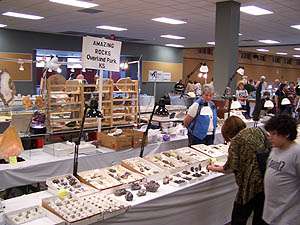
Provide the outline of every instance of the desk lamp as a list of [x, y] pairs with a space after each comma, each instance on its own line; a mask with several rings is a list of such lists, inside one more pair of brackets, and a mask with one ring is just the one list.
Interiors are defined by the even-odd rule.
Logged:
[[75, 141], [74, 159], [73, 166], [73, 175], [75, 176], [79, 175], [77, 174], [78, 170], [78, 155], [80, 143], [83, 132], [85, 120], [86, 116], [92, 118], [102, 118], [103, 116], [99, 110], [98, 107], [98, 101], [95, 99], [91, 99], [90, 104], [85, 106], [83, 117], [81, 123], [79, 135], [77, 141]]

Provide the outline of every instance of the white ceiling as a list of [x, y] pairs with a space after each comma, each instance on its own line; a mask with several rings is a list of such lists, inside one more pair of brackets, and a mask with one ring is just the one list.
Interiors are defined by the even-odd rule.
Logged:
[[[37, 15], [45, 17], [45, 19], [35, 21], [13, 18], [0, 15], [0, 22], [8, 25], [7, 29], [13, 29], [54, 33], [71, 31], [95, 34], [111, 34], [113, 32], [96, 29], [96, 25], [108, 25], [128, 28], [128, 31], [118, 32], [114, 32], [118, 36], [137, 39], [143, 39], [142, 43], [161, 44], [173, 43], [176, 44], [182, 44], [186, 47], [197, 47], [206, 46], [206, 41], [214, 41], [215, 6], [216, 0], [89, 0], [100, 5], [94, 8], [104, 11], [96, 14], [89, 14], [78, 12], [80, 8], [52, 3], [47, 0], [0, 0], [0, 13], [8, 11], [12, 11]], [[290, 27], [289, 25], [300, 24], [300, 0], [240, 0], [242, 6], [251, 5], [255, 5], [273, 11], [273, 15], [255, 16], [241, 13], [240, 32], [244, 35], [240, 37], [240, 46], [257, 46], [262, 45], [256, 40], [265, 39], [279, 40], [283, 45], [290, 44], [294, 44], [300, 47], [300, 31]], [[180, 25], [171, 25], [155, 22], [150, 19], [161, 16], [185, 20], [188, 24]], [[188, 37], [185, 40], [172, 40], [159, 37], [163, 34], [170, 34]], [[252, 41], [242, 41], [244, 40], [254, 40]]]

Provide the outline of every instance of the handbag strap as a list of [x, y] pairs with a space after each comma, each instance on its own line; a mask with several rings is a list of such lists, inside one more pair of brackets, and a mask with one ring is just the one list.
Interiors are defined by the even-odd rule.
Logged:
[[266, 132], [260, 127], [257, 128], [263, 133], [264, 137], [264, 143], [265, 149], [269, 149], [269, 147], [267, 143], [268, 143], [267, 139], [268, 140]]

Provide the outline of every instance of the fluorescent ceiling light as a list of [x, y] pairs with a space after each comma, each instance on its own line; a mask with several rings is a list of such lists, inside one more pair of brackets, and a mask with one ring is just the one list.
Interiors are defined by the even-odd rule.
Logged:
[[181, 47], [179, 48], [185, 47], [183, 45], [173, 44], [167, 44], [164, 46], [173, 47]]
[[0, 24], [0, 28], [6, 27], [8, 25], [3, 24]]
[[300, 51], [300, 48], [294, 48], [294, 50]]
[[269, 50], [265, 49], [256, 49], [257, 51], [262, 52], [269, 52]]
[[157, 18], [151, 19], [154, 21], [164, 23], [176, 25], [183, 24], [188, 23], [184, 21], [183, 21], [170, 18], [162, 17]]
[[178, 40], [183, 39], [187, 39], [185, 37], [172, 35], [162, 35], [159, 37], [165, 38]]
[[125, 31], [129, 29], [125, 28], [117, 27], [105, 25], [100, 25], [102, 26], [98, 26], [95, 28], [107, 30], [118, 31]]
[[300, 58], [300, 55], [293, 55], [293, 57], [298, 58]]
[[97, 4], [84, 1], [74, 0], [48, 0], [51, 2], [67, 5], [78, 7], [85, 8], [91, 8], [99, 5]]
[[278, 52], [275, 54], [280, 55], [287, 55], [289, 53], [282, 52]]
[[208, 45], [215, 45], [215, 42], [207, 42]]
[[259, 42], [267, 44], [276, 44], [281, 43], [279, 41], [271, 40], [259, 40]]
[[245, 7], [240, 7], [240, 11], [245, 13], [258, 16], [261, 15], [273, 14], [273, 12], [256, 6], [243, 6]]
[[300, 30], [300, 25], [293, 25], [290, 27]]
[[27, 14], [12, 12], [6, 12], [1, 15], [14, 17], [21, 18], [35, 20], [39, 20], [44, 18], [45, 17], [38, 16]]

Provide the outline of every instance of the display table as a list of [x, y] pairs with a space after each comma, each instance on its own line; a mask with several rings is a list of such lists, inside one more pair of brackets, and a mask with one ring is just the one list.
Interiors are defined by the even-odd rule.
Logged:
[[[5, 189], [44, 181], [49, 177], [70, 173], [72, 173], [73, 167], [73, 155], [64, 156], [62, 157], [54, 156], [42, 151], [42, 149], [35, 149], [37, 150], [24, 151], [23, 156], [27, 159], [25, 162], [21, 162], [14, 166], [7, 164], [0, 165], [0, 189]], [[140, 148], [124, 150], [122, 151], [113, 151], [102, 146], [100, 149], [87, 155], [83, 154], [79, 155], [79, 171], [82, 171], [105, 167], [113, 165], [125, 159], [138, 156], [140, 152]], [[177, 136], [177, 137], [168, 142], [160, 142], [152, 144], [148, 144], [145, 148], [144, 155], [152, 154], [188, 146], [188, 141], [187, 136]], [[215, 137], [215, 144], [225, 143], [221, 133], [220, 128], [218, 128]], [[249, 127], [253, 126], [254, 122], [250, 121], [246, 123]]]
[[[158, 192], [145, 197], [141, 200], [131, 203], [132, 207], [126, 213], [102, 222], [103, 225], [143, 225], [164, 224], [181, 225], [185, 224], [194, 225], [223, 225], [230, 221], [231, 211], [237, 188], [234, 179], [233, 175], [226, 175], [215, 173], [195, 183], [179, 187], [161, 186]], [[48, 192], [44, 191], [15, 198], [4, 201], [6, 207], [5, 212], [8, 212], [40, 204], [42, 199], [52, 195]], [[55, 225], [39, 220], [38, 223], [29, 223], [26, 225], [40, 224]], [[4, 225], [3, 217], [0, 217], [0, 225]]]
[[[63, 156], [54, 156], [45, 152], [40, 149], [25, 151], [21, 155], [27, 160], [14, 165], [4, 164], [0, 165], [0, 189], [5, 189], [44, 181], [50, 177], [70, 173], [72, 173], [73, 167], [73, 155]], [[119, 162], [124, 159], [139, 156], [140, 150], [139, 148], [120, 151], [114, 151], [102, 147], [94, 152], [89, 153], [88, 155], [82, 154], [79, 155], [79, 171], [83, 171], [110, 166]], [[169, 142], [161, 142], [147, 145], [144, 151], [145, 155], [152, 154], [177, 148], [184, 147], [188, 145], [187, 137], [183, 136], [178, 136], [177, 138], [172, 140]]]

